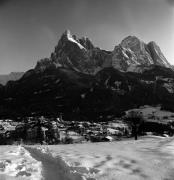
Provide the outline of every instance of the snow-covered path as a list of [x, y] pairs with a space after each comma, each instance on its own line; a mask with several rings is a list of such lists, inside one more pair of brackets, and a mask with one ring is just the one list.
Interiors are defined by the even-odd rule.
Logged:
[[137, 141], [132, 140], [116, 142], [108, 143], [100, 143], [80, 144], [52, 146], [45, 146], [39, 147], [40, 151], [47, 152], [51, 153], [52, 157], [61, 157], [64, 163], [66, 161], [66, 167], [72, 172], [77, 172], [86, 179], [113, 180], [142, 180], [146, 179], [151, 180], [174, 180], [174, 153], [174, 140], [171, 138], [147, 137]]
[[60, 157], [54, 158], [53, 157], [49, 152], [46, 153], [39, 149], [27, 147], [24, 149], [27, 149], [29, 151], [33, 158], [37, 160], [38, 161], [42, 162], [42, 176], [44, 180], [82, 180], [82, 176], [80, 174], [76, 173], [71, 173], [71, 171], [65, 163]]
[[93, 180], [97, 179], [102, 180], [154, 180], [174, 180], [174, 139], [172, 138], [146, 137], [137, 141], [130, 140], [108, 143], [95, 143], [79, 144], [63, 145], [41, 146], [26, 146], [25, 148], [13, 146], [0, 146], [0, 180], [85, 180]]

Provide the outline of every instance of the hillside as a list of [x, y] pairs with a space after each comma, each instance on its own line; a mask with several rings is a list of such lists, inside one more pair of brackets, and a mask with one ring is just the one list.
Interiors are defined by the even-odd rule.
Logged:
[[12, 72], [12, 73], [4, 75], [0, 75], [0, 84], [4, 85], [9, 81], [15, 81], [19, 79], [23, 76], [24, 72]]
[[121, 116], [124, 111], [131, 108], [136, 108], [142, 105], [154, 105], [161, 104], [162, 108], [172, 110], [173, 112], [174, 95], [174, 72], [162, 53], [159, 47], [153, 42], [147, 44], [135, 37], [130, 36], [124, 39], [119, 46], [115, 47], [114, 51], [111, 52], [103, 50], [94, 46], [88, 38], [78, 38], [67, 30], [61, 37], [50, 58], [46, 58], [41, 60], [36, 64], [35, 68], [28, 71], [17, 81], [10, 81], [4, 86], [0, 86], [0, 117], [11, 117], [36, 116], [44, 115], [57, 117], [61, 112], [66, 120], [87, 120], [94, 121], [107, 120], [108, 117]]

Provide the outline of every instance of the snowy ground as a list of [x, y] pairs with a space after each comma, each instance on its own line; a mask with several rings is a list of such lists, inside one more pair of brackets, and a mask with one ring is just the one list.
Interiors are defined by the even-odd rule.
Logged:
[[37, 180], [41, 179], [41, 174], [42, 166], [41, 162], [39, 162], [32, 158], [28, 152], [23, 147], [19, 146], [0, 146], [0, 180]]
[[[103, 180], [145, 180], [143, 179], [152, 180], [174, 180], [174, 140], [171, 138], [150, 137], [146, 137], [137, 141], [132, 140], [118, 141], [120, 142], [100, 143], [74, 144], [68, 145], [37, 146], [25, 147], [30, 153], [32, 157], [30, 155], [25, 149], [12, 146], [8, 147], [2, 146], [0, 153], [0, 161], [5, 160], [10, 160], [9, 164], [18, 164], [18, 166], [23, 163], [23, 170], [17, 170], [21, 168], [17, 168], [16, 173], [12, 166], [6, 166], [2, 169], [0, 165], [0, 180], [6, 180], [4, 174], [7, 174], [15, 179], [29, 179], [34, 180], [34, 175], [37, 180], [41, 179], [50, 180], [84, 180], [82, 179], [92, 180], [96, 179]], [[18, 150], [17, 161], [13, 156], [16, 148]], [[21, 175], [21, 171], [30, 173]], [[42, 172], [42, 178], [38, 175]], [[5, 152], [6, 156], [2, 156]], [[10, 171], [14, 173], [9, 174]], [[18, 173], [18, 177], [14, 177], [17, 175]]]
[[174, 144], [172, 143], [165, 145], [167, 139], [161, 138], [147, 138], [142, 140], [134, 141], [124, 141], [108, 143], [82, 144], [67, 145], [57, 146], [50, 146], [49, 148], [54, 157], [61, 156], [66, 163], [71, 167], [75, 167], [72, 170], [76, 171], [83, 174], [86, 179], [91, 178], [103, 180], [139, 180], [143, 179], [154, 180], [165, 180], [174, 179], [172, 176], [174, 168], [173, 164], [174, 162], [174, 154], [169, 154], [174, 151]]
[[[126, 112], [135, 111], [137, 111], [142, 113], [144, 118], [147, 120], [151, 120], [149, 121], [153, 120], [154, 121], [166, 123], [170, 121], [174, 121], [174, 113], [169, 111], [161, 110], [161, 106], [157, 106], [155, 107], [147, 105], [143, 106], [137, 109], [131, 109]], [[154, 116], [153, 118], [151, 117]]]

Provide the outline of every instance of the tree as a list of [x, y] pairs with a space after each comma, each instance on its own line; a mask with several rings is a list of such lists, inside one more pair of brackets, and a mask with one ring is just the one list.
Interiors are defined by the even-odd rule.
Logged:
[[39, 118], [36, 124], [37, 128], [37, 141], [40, 142], [41, 146], [43, 142], [42, 126], [42, 123], [40, 119]]
[[125, 121], [127, 121], [130, 125], [132, 129], [132, 134], [135, 138], [136, 141], [138, 138], [138, 134], [139, 128], [143, 121], [143, 117], [141, 112], [137, 111], [130, 111], [130, 113], [129, 111], [125, 117]]
[[36, 122], [32, 127], [32, 128], [36, 127], [37, 129], [37, 134], [36, 137], [37, 135], [36, 139], [38, 143], [39, 142], [42, 146], [44, 138], [43, 136], [42, 127], [45, 127], [45, 125], [43, 121], [43, 117], [39, 118], [38, 118]]

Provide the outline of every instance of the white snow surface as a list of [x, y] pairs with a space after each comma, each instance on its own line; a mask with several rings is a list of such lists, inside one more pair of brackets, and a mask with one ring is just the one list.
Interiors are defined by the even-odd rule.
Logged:
[[70, 32], [71, 31], [67, 31], [67, 36], [68, 40], [72, 42], [77, 44], [78, 45], [80, 49], [85, 49], [82, 45], [73, 38]]
[[41, 172], [42, 168], [42, 164], [31, 157], [29, 153], [23, 147], [19, 146], [1, 146], [0, 149], [0, 180], [41, 180], [42, 178]]
[[[173, 122], [174, 118], [174, 113], [169, 111], [161, 110], [161, 106], [160, 105], [155, 107], [155, 106], [144, 105], [137, 109], [131, 109], [126, 112], [127, 113], [131, 111], [135, 111], [142, 112], [143, 116], [146, 118], [151, 116], [154, 115], [156, 120], [159, 122], [159, 120], [163, 120], [165, 122], [171, 121], [172, 120]], [[166, 117], [167, 117], [167, 119], [163, 118]]]
[[[172, 180], [173, 176], [174, 162], [174, 145], [173, 141], [169, 138], [156, 137], [150, 136], [146, 137], [137, 141], [131, 140], [122, 141], [118, 142], [102, 143], [88, 143], [84, 144], [62, 145], [56, 145], [44, 147], [40, 147], [44, 153], [48, 151], [52, 154], [53, 157], [61, 157], [68, 167], [73, 167], [76, 173], [82, 174], [83, 179], [90, 180], [96, 180], [94, 179], [103, 180], [142, 180], [146, 179], [151, 180], [166, 180], [164, 179]], [[171, 142], [166, 147], [167, 141]]]
[[[133, 180], [145, 180], [143, 179], [152, 180], [173, 180], [174, 160], [174, 139], [154, 136], [147, 136], [138, 140], [139, 141], [129, 140], [102, 143], [89, 143], [81, 144], [41, 146], [36, 145], [34, 146], [28, 146], [28, 150], [30, 149], [31, 156], [23, 147], [9, 146], [1, 146], [0, 151], [0, 180], [21, 180], [25, 179], [30, 180], [57, 180], [59, 175], [54, 177], [53, 178], [54, 172], [61, 174], [61, 180]], [[45, 178], [41, 176], [41, 168], [45, 166], [50, 168], [45, 170], [45, 173], [48, 173]], [[24, 171], [25, 172], [31, 173], [31, 175], [18, 175]], [[34, 160], [31, 155], [37, 159], [38, 156], [41, 162]], [[44, 165], [48, 163], [50, 165]], [[54, 167], [58, 165], [58, 168]]]

